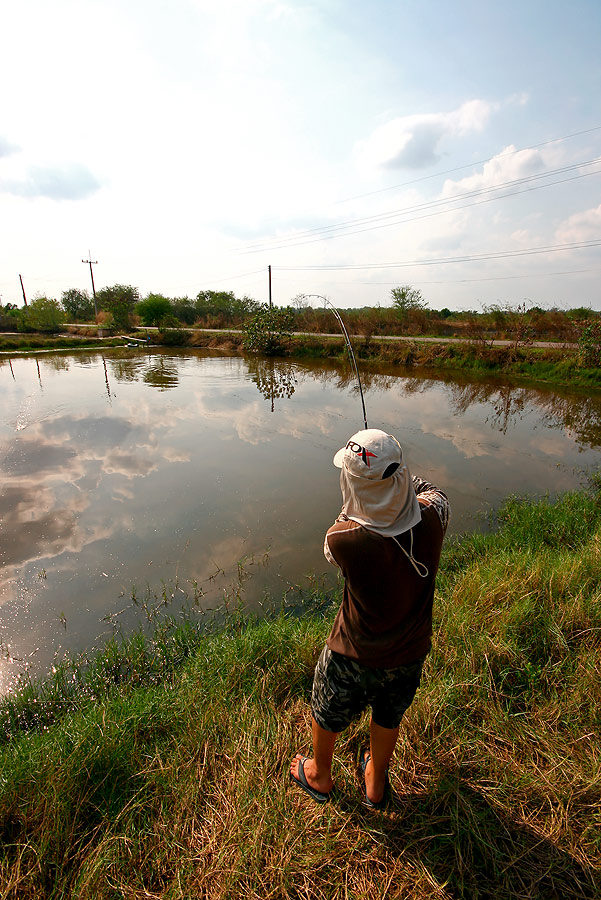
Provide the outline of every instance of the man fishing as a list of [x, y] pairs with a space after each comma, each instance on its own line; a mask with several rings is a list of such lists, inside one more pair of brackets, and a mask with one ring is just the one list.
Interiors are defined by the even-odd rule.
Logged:
[[367, 429], [356, 433], [334, 457], [334, 464], [341, 469], [342, 512], [325, 536], [324, 553], [329, 562], [339, 567], [345, 579], [343, 600], [315, 670], [311, 704], [313, 757], [294, 756], [289, 777], [318, 802], [327, 802], [333, 788], [331, 768], [336, 736], [367, 708], [371, 707], [370, 746], [362, 751], [360, 765], [364, 782], [364, 804], [374, 809], [384, 808], [390, 797], [388, 770], [398, 736], [401, 718], [412, 702], [420, 682], [423, 663], [431, 647], [433, 594], [442, 545], [450, 513], [448, 498], [441, 490], [409, 473], [399, 442], [392, 436], [378, 429]]

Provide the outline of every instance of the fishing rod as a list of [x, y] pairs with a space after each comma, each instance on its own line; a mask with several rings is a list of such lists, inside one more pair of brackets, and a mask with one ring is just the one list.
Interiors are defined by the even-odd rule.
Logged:
[[365, 429], [368, 429], [365, 404], [361, 381], [354, 351], [346, 328], [343, 320], [337, 308], [333, 305], [329, 299], [322, 295], [312, 293], [302, 295], [305, 297], [316, 297], [324, 301], [332, 310], [341, 327], [345, 338], [348, 351], [354, 367], [359, 389], [361, 399]]

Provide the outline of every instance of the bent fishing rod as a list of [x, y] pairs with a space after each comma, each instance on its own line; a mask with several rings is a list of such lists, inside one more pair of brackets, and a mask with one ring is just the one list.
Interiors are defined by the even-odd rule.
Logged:
[[361, 399], [365, 429], [368, 429], [365, 404], [361, 381], [354, 351], [350, 339], [349, 335], [342, 318], [338, 310], [331, 302], [328, 298], [322, 295], [311, 293], [313, 294], [303, 294], [302, 296], [307, 298], [314, 297], [321, 299], [331, 308], [339, 323], [343, 332], [350, 358], [353, 364], [359, 389]]

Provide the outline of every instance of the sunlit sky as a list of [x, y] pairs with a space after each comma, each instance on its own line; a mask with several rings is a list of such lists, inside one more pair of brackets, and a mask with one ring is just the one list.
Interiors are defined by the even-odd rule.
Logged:
[[38, 292], [58, 299], [65, 288], [90, 288], [89, 252], [97, 288], [119, 282], [171, 296], [195, 296], [200, 289], [229, 290], [268, 300], [268, 265], [272, 265], [273, 302], [284, 305], [300, 292], [322, 294], [341, 307], [389, 304], [392, 286], [414, 284], [432, 308], [477, 309], [495, 303], [601, 307], [601, 4], [596, 0], [507, 0], [503, 3], [437, 0], [172, 0], [22, 0], [4, 7], [0, 35], [0, 302], [22, 303], [20, 274], [29, 300]]

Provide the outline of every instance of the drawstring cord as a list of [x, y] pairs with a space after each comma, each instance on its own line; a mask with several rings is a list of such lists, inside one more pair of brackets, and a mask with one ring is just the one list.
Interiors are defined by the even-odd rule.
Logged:
[[411, 527], [410, 532], [410, 552], [408, 553], [396, 536], [392, 536], [395, 541], [411, 563], [419, 577], [426, 578], [429, 574], [428, 568], [422, 563], [413, 558], [413, 530]]

